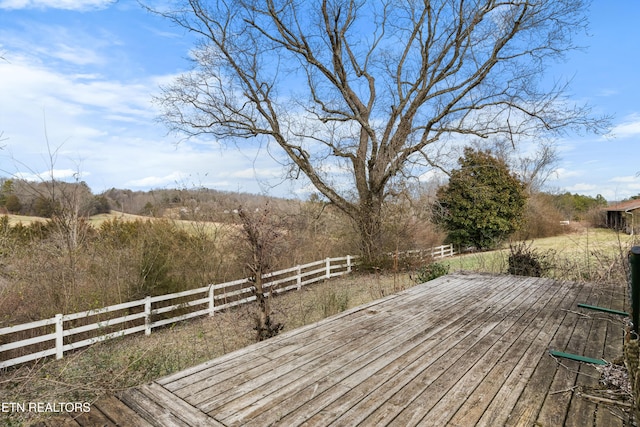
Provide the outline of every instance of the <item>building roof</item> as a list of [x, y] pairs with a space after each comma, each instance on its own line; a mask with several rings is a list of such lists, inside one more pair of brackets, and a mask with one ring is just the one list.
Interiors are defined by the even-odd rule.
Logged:
[[632, 210], [640, 209], [640, 199], [630, 200], [610, 205], [604, 209], [607, 211], [618, 211], [622, 212]]

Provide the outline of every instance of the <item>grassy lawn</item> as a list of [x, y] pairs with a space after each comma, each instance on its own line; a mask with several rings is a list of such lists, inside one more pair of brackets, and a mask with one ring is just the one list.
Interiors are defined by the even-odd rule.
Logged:
[[[546, 259], [554, 265], [549, 275], [559, 279], [600, 281], [609, 277], [613, 280], [619, 280], [616, 273], [625, 274], [626, 257], [630, 247], [640, 243], [638, 236], [631, 236], [606, 229], [592, 228], [580, 228], [574, 232], [559, 236], [537, 239], [527, 243], [537, 254], [546, 255]], [[451, 271], [466, 270], [494, 273], [506, 273], [508, 269], [509, 248], [507, 243], [503, 249], [493, 251], [470, 253], [443, 260], [442, 263], [447, 264]]]
[[534, 240], [534, 247], [541, 249], [550, 249], [565, 253], [582, 253], [594, 250], [603, 250], [613, 253], [617, 252], [621, 248], [627, 248], [634, 244], [638, 243], [638, 236], [632, 236], [614, 231], [609, 229], [597, 228], [585, 228], [580, 229], [574, 233], [542, 239]]

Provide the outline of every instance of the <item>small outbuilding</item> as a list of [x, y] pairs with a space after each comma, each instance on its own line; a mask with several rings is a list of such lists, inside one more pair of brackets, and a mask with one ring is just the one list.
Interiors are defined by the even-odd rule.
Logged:
[[607, 227], [625, 232], [632, 235], [640, 232], [640, 199], [635, 199], [611, 205], [605, 208], [606, 214], [606, 223]]

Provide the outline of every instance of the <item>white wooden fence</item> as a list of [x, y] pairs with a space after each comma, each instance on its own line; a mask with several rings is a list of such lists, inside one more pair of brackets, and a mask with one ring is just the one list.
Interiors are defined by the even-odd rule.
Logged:
[[[64, 353], [110, 339], [140, 332], [150, 335], [153, 329], [187, 319], [206, 315], [213, 316], [215, 312], [256, 300], [250, 279], [246, 278], [229, 282], [207, 286], [187, 291], [151, 297], [73, 314], [58, 314], [52, 318], [8, 327], [0, 328], [0, 369], [54, 355], [59, 359], [63, 358]], [[272, 289], [273, 294], [300, 288], [305, 285], [343, 275], [351, 272], [355, 257], [349, 256], [330, 258], [270, 273], [263, 275], [265, 289]], [[429, 255], [435, 259], [454, 255], [452, 245], [446, 245], [426, 251], [409, 251], [410, 255]], [[30, 353], [28, 347], [38, 349]]]
[[[7, 327], [0, 329], [0, 368], [3, 368], [53, 355], [58, 359], [62, 358], [64, 353], [102, 341], [144, 331], [146, 335], [151, 334], [152, 329], [187, 319], [206, 315], [213, 316], [215, 312], [256, 300], [249, 278], [239, 280], [207, 286], [191, 290], [152, 297], [73, 314], [58, 314], [53, 318]], [[263, 275], [265, 289], [272, 288], [274, 293], [280, 293], [351, 272], [354, 256], [331, 258], [270, 273]], [[39, 351], [10, 358], [6, 357], [7, 352], [38, 344]], [[22, 339], [12, 340], [22, 332]], [[36, 335], [29, 338], [23, 339], [25, 334]], [[42, 350], [45, 345], [50, 348]]]
[[407, 251], [403, 252], [404, 255], [413, 256], [411, 255], [420, 256], [429, 256], [434, 259], [449, 257], [455, 255], [453, 244], [443, 245], [429, 249], [425, 250], [415, 250]]

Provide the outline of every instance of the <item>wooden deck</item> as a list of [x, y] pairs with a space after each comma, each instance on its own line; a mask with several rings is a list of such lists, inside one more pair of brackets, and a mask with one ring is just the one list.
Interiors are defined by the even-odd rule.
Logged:
[[613, 427], [631, 425], [625, 409], [600, 399], [598, 372], [594, 366], [566, 359], [554, 359], [548, 352], [552, 349], [611, 361], [622, 356], [624, 325], [619, 316], [577, 308], [578, 302], [624, 310], [626, 290], [581, 283], [561, 283], [546, 279], [455, 273], [251, 346], [148, 384], [96, 402], [90, 412], [45, 425], [204, 426], [327, 426], [403, 426], [602, 426]]

